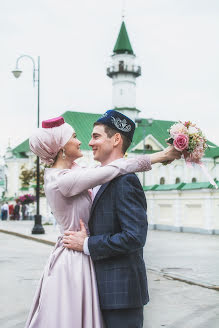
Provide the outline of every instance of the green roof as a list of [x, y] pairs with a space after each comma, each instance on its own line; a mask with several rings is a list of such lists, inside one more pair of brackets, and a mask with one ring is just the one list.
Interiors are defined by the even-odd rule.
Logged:
[[29, 139], [26, 139], [26, 140], [13, 149], [13, 154], [18, 158], [26, 157], [25, 153], [30, 151], [29, 146]]
[[22, 187], [21, 186], [20, 191], [28, 191], [29, 189], [29, 187]]
[[166, 147], [167, 145], [165, 141], [169, 136], [168, 132], [167, 131], [170, 127], [171, 125], [175, 123], [174, 121], [154, 120], [153, 121], [152, 125], [149, 125], [147, 119], [142, 119], [142, 122], [138, 124], [135, 132], [134, 139], [132, 143], [132, 148], [142, 141], [143, 137], [151, 134], [163, 147]]
[[[33, 184], [29, 187], [32, 188], [36, 189], [37, 187], [37, 185], [35, 184]], [[40, 189], [44, 188], [42, 187], [44, 186], [40, 185]]]
[[186, 184], [184, 183], [178, 183], [176, 184], [163, 184], [159, 185], [156, 187], [156, 191], [162, 191], [160, 190], [164, 191], [177, 190], [183, 189], [181, 188]]
[[[181, 182], [183, 183], [171, 184], [166, 184], [156, 185], [158, 184], [148, 186], [144, 186], [143, 189], [146, 191], [152, 191], [150, 190], [157, 191], [162, 191], [181, 190], [187, 190], [206, 189], [215, 189], [215, 187], [209, 182], [203, 182], [191, 183], [187, 183]], [[218, 186], [219, 188], [219, 181], [215, 181]]]
[[198, 182], [196, 183], [186, 183], [181, 189], [181, 190], [185, 190], [200, 189], [215, 189], [215, 187], [209, 182]]
[[[92, 132], [93, 124], [102, 114], [92, 113], [77, 112], [67, 111], [62, 115], [67, 123], [74, 127], [77, 134], [78, 139], [82, 142], [81, 147], [82, 151], [91, 149], [88, 145]], [[148, 119], [142, 119], [142, 123], [138, 124], [137, 125], [130, 150], [131, 151], [137, 145], [142, 141], [144, 135], [151, 135], [164, 147], [168, 146], [165, 141], [169, 136], [167, 131], [174, 122], [175, 121], [154, 120], [151, 126], [148, 125]], [[16, 157], [27, 157], [26, 152], [30, 152], [29, 145], [29, 141], [28, 139], [13, 149], [13, 152]], [[212, 147], [206, 150], [205, 157], [215, 158], [219, 157], [219, 149], [216, 145], [209, 141], [208, 140], [208, 144]], [[144, 150], [135, 150], [134, 153], [142, 153]], [[156, 151], [149, 150], [145, 152], [149, 154], [156, 152]]]
[[209, 147], [205, 152], [205, 157], [217, 158], [219, 158], [219, 147], [218, 147], [210, 142], [208, 140], [208, 145], [212, 146], [213, 147]]
[[128, 35], [124, 21], [123, 21], [121, 26], [119, 34], [115, 45], [114, 50], [113, 49], [114, 54], [118, 54], [125, 53], [134, 54]]
[[156, 184], [155, 185], [147, 186], [143, 186], [143, 190], [145, 191], [154, 190], [160, 185]]
[[88, 145], [89, 142], [91, 138], [91, 134], [93, 129], [93, 123], [102, 115], [100, 114], [89, 113], [77, 112], [73, 112], [67, 111], [62, 115], [67, 123], [74, 127], [75, 130], [78, 138], [82, 143], [80, 148], [83, 150], [91, 150], [91, 149]]

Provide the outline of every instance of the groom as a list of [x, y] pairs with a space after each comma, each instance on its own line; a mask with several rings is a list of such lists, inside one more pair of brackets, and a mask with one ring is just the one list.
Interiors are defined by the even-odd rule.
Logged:
[[[83, 251], [85, 254], [90, 255], [94, 263], [100, 300], [100, 305], [105, 323], [107, 328], [138, 328], [143, 327], [143, 307], [149, 300], [145, 264], [143, 258], [143, 249], [146, 240], [147, 230], [146, 199], [139, 180], [136, 175], [132, 173], [118, 177], [109, 182], [97, 187], [93, 188], [93, 203], [89, 223], [90, 236], [88, 238], [83, 223], [81, 223], [82, 229], [78, 232], [67, 232], [64, 241], [64, 245], [69, 248], [79, 251]], [[99, 119], [95, 122], [89, 146], [91, 146], [93, 151], [94, 159], [100, 162], [103, 166], [119, 158], [122, 158], [130, 145], [132, 140], [135, 128], [135, 123], [127, 117], [120, 113], [113, 110], [109, 110]]]

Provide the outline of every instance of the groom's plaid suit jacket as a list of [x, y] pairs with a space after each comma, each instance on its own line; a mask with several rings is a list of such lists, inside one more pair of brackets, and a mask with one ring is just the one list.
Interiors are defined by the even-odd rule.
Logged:
[[147, 281], [145, 265], [143, 258], [143, 247], [146, 241], [147, 229], [146, 200], [140, 182], [135, 174], [127, 174], [116, 178], [112, 181], [101, 186], [94, 200], [91, 211], [91, 215], [89, 223], [90, 235], [88, 242], [89, 251], [94, 262], [100, 299], [100, 305], [102, 309], [115, 309], [140, 307], [147, 303], [149, 299], [148, 294]]

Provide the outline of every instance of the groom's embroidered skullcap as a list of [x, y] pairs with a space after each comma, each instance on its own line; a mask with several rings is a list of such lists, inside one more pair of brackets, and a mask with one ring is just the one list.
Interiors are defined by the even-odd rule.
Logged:
[[42, 128], [38, 128], [29, 139], [29, 144], [31, 151], [35, 154], [40, 157], [41, 161], [47, 164], [53, 164], [56, 157], [58, 153], [65, 145], [70, 139], [74, 132], [74, 130], [69, 124], [65, 122], [63, 117], [58, 117], [53, 119], [47, 120], [42, 122]]
[[106, 125], [116, 130], [127, 137], [128, 139], [132, 141], [135, 129], [135, 123], [129, 118], [123, 114], [114, 110], [109, 110], [105, 112], [96, 122]]

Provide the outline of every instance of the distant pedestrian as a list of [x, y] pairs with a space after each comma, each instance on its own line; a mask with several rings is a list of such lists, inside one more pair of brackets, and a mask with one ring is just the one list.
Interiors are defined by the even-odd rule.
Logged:
[[3, 205], [1, 205], [1, 212], [0, 217], [2, 220], [3, 214]]
[[9, 206], [9, 216], [10, 220], [14, 220], [14, 206], [15, 205], [11, 204]]
[[26, 205], [26, 219], [29, 220], [30, 218], [30, 207], [27, 203]]
[[19, 220], [20, 218], [20, 204], [17, 200], [15, 207], [14, 208], [14, 218], [15, 220]]
[[27, 208], [26, 204], [23, 203], [21, 208], [22, 216], [22, 220], [26, 220], [27, 218]]
[[34, 214], [35, 208], [33, 204], [29, 204], [28, 209], [28, 218], [29, 220], [33, 220], [34, 218]]
[[2, 207], [1, 209], [2, 219], [3, 220], [7, 220], [8, 216], [9, 210], [8, 202], [5, 202]]

